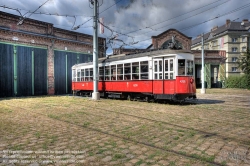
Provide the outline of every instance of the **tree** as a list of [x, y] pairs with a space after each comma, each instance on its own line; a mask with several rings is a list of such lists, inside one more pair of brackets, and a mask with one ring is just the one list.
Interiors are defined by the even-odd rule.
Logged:
[[239, 68], [246, 74], [250, 75], [250, 51], [248, 48], [247, 51], [242, 55], [240, 57], [237, 63], [238, 63], [238, 68]]

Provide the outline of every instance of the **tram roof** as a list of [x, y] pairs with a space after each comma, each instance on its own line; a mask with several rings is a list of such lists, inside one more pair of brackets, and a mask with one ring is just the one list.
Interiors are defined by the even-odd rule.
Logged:
[[[150, 57], [159, 55], [170, 54], [187, 53], [193, 53], [189, 50], [180, 50], [162, 49], [158, 49], [156, 50], [148, 50], [144, 52], [136, 53], [127, 54], [111, 55], [107, 57], [101, 58], [98, 59], [98, 63], [103, 63], [117, 61], [123, 60], [136, 58], [143, 57]], [[89, 62], [87, 63], [83, 63], [74, 65], [74, 66], [89, 65], [93, 64], [93, 62]]]

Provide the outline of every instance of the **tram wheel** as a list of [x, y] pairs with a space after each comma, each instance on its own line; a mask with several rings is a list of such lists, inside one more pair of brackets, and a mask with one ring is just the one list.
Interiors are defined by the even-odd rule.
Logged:
[[127, 100], [132, 101], [133, 101], [133, 99], [131, 95], [128, 95], [127, 98]]

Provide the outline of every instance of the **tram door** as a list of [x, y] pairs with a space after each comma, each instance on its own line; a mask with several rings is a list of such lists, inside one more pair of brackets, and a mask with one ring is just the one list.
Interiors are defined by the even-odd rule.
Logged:
[[168, 83], [164, 83], [164, 80], [169, 80], [174, 79], [174, 58], [164, 57], [166, 58], [158, 58], [153, 60], [153, 93], [156, 94], [164, 94], [164, 92], [166, 93], [169, 89], [170, 88], [169, 86], [167, 91], [167, 87], [163, 87], [167, 85], [168, 85]]

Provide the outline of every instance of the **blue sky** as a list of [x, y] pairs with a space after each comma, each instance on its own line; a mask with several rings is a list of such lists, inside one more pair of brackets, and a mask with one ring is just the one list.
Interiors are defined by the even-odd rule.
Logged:
[[[250, 19], [250, 0], [164, 0], [99, 0], [101, 5], [99, 9], [100, 13], [100, 17], [104, 18], [104, 24], [108, 26], [110, 30], [106, 29], [104, 34], [99, 34], [99, 36], [107, 38], [107, 42], [111, 38], [116, 37], [117, 40], [109, 43], [109, 47], [108, 54], [112, 53], [111, 48], [125, 47], [130, 48], [145, 48], [151, 44], [151, 36], [157, 35], [173, 27], [186, 35], [194, 38], [198, 35], [209, 31], [215, 26], [219, 26], [225, 24], [226, 19], [235, 20], [240, 21], [245, 18]], [[57, 27], [74, 31], [72, 28], [81, 25], [77, 32], [89, 34], [93, 35], [93, 20], [87, 22], [93, 15], [93, 11], [89, 5], [89, 0], [50, 0], [37, 11], [43, 14], [34, 14], [30, 16], [30, 18], [52, 23]], [[28, 11], [34, 11], [47, 0], [0, 0], [0, 4], [14, 9], [18, 8], [21, 13], [24, 14]], [[18, 15], [20, 14], [16, 10], [12, 10], [1, 7], [0, 10], [6, 12]], [[75, 17], [70, 17], [50, 15], [45, 15], [45, 13], [64, 15], [71, 15]], [[29, 16], [29, 12], [26, 16]], [[86, 23], [82, 25], [85, 21]]]

